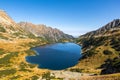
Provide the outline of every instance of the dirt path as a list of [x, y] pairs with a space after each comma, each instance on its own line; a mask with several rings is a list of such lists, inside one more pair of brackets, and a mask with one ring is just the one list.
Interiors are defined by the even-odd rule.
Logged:
[[82, 73], [75, 72], [67, 71], [51, 71], [51, 76], [55, 76], [57, 78], [64, 78], [64, 80], [70, 80], [71, 79], [80, 80], [81, 76], [89, 76], [94, 74]]

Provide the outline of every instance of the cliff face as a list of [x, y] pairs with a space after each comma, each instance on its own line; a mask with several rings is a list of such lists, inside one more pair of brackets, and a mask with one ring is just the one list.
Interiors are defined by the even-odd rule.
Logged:
[[22, 23], [18, 23], [20, 27], [24, 29], [25, 31], [30, 32], [35, 35], [35, 36], [44, 38], [51, 41], [58, 41], [62, 39], [71, 40], [74, 38], [70, 35], [66, 34], [59, 30], [55, 28], [56, 29], [50, 28], [52, 27], [48, 27], [45, 25], [36, 25], [31, 23], [25, 22], [20, 22]]

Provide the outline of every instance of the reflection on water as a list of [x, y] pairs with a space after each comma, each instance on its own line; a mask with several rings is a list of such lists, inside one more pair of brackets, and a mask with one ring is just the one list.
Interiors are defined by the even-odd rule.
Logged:
[[80, 53], [81, 51], [81, 47], [79, 45], [72, 43], [57, 43], [55, 44], [54, 44], [43, 46], [33, 48], [33, 51], [34, 49], [37, 53], [37, 55], [35, 56], [27, 56], [26, 59], [29, 63], [36, 64], [40, 65], [39, 66], [39, 68], [45, 68], [53, 70], [61, 70], [75, 65], [75, 63], [76, 65], [81, 55]]

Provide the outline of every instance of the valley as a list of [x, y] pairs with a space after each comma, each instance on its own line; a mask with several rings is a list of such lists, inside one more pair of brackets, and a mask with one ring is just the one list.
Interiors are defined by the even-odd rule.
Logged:
[[[120, 64], [120, 56], [119, 58], [120, 52], [120, 19], [116, 19], [99, 29], [95, 31], [89, 32], [87, 34], [83, 35], [76, 39], [72, 36], [65, 33], [57, 29], [54, 29], [45, 25], [36, 25], [32, 23], [26, 22], [17, 23], [10, 18], [7, 13], [2, 10], [0, 12], [0, 80], [40, 80], [44, 79], [49, 80], [63, 80], [67, 79], [72, 80], [112, 80], [119, 80], [120, 78], [120, 68], [119, 70]], [[27, 57], [25, 56], [35, 56], [36, 54], [31, 48], [38, 46], [41, 46], [49, 44], [58, 43], [64, 43], [66, 42], [75, 42], [78, 44], [82, 46], [82, 58], [80, 58], [78, 64], [72, 67], [63, 70], [55, 71], [46, 69], [42, 69], [38, 68], [38, 65], [28, 63], [25, 58]]]
[[[29, 49], [31, 48], [40, 45], [38, 46], [42, 45], [49, 44], [50, 40], [49, 43], [45, 38], [41, 36], [37, 36], [30, 32], [23, 29], [16, 23], [2, 10], [0, 10], [0, 80], [25, 80], [30, 79], [35, 80], [39, 78], [42, 74], [47, 72], [50, 70], [44, 69], [39, 69], [38, 70], [37, 65], [27, 63], [25, 57], [29, 55], [35, 55], [35, 52]], [[59, 33], [58, 29], [55, 33]], [[65, 35], [63, 32], [62, 35], [63, 33], [65, 37]], [[51, 30], [53, 29], [51, 28], [50, 28]], [[55, 34], [58, 35], [60, 34]], [[44, 34], [46, 34], [45, 32]], [[53, 42], [52, 40], [51, 42]], [[62, 38], [61, 39], [62, 41]]]

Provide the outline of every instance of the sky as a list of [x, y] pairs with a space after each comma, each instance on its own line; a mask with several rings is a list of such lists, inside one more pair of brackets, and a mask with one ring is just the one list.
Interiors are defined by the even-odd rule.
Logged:
[[75, 36], [79, 36], [93, 30], [95, 30], [103, 26], [109, 22], [113, 21], [112, 20], [120, 18], [120, 0], [0, 0], [0, 9], [5, 10], [12, 19], [18, 23], [18, 22], [23, 21], [27, 22], [31, 22], [35, 24], [44, 24], [48, 26], [50, 26], [54, 28], [57, 28], [68, 34]]

